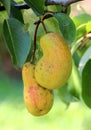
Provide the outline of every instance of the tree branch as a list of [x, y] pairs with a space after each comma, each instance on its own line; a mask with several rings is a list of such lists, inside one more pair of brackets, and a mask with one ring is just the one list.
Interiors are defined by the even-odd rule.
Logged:
[[79, 2], [80, 1], [84, 1], [82, 0], [46, 0], [46, 5], [60, 5], [58, 4], [65, 6], [67, 6], [73, 3]]
[[[14, 7], [16, 7], [18, 9], [29, 9], [30, 7], [25, 3], [23, 4], [15, 4]], [[0, 11], [4, 11], [5, 9], [5, 7], [4, 6], [0, 6]]]
[[29, 9], [30, 7], [25, 3], [23, 4], [16, 4], [15, 7], [19, 9]]
[[[52, 5], [58, 5], [67, 6], [73, 3], [75, 3], [81, 1], [85, 1], [83, 0], [46, 0], [45, 5], [45, 6]], [[16, 8], [21, 9], [29, 9], [30, 7], [25, 3], [23, 4], [18, 4], [14, 5]], [[0, 6], [0, 11], [6, 10], [5, 9], [5, 7], [4, 6]]]

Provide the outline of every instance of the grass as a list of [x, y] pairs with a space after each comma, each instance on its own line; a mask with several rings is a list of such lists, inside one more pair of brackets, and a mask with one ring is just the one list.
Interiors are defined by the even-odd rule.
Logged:
[[35, 117], [30, 114], [25, 107], [23, 100], [23, 86], [22, 81], [18, 80], [16, 81], [7, 77], [3, 76], [1, 77], [0, 75], [0, 130], [39, 130], [90, 130], [91, 128], [91, 110], [86, 108], [83, 104], [79, 103], [73, 103], [68, 107], [70, 108], [66, 109], [65, 105], [61, 102], [57, 96], [55, 96], [55, 99], [53, 107], [49, 113], [43, 116], [39, 117]]

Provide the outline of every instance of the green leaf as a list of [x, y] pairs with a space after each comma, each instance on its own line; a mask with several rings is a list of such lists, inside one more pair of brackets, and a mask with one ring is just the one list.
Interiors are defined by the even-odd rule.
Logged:
[[75, 24], [76, 27], [81, 26], [79, 25], [85, 24], [89, 21], [91, 21], [91, 16], [85, 13], [84, 14], [80, 14], [80, 15], [74, 17], [73, 20]]
[[80, 14], [80, 15], [74, 17], [73, 20], [75, 25], [77, 29], [77, 37], [76, 35], [77, 39], [81, 37], [86, 34], [86, 26], [89, 21], [91, 21], [91, 16], [85, 13], [84, 14]]
[[84, 35], [86, 34], [86, 24], [82, 24], [78, 27], [77, 28], [77, 33], [76, 38], [78, 39]]
[[20, 10], [15, 7], [16, 3], [17, 2], [12, 1], [11, 4], [10, 14], [10, 18], [15, 18], [22, 22], [23, 23], [24, 23], [22, 14]]
[[80, 97], [81, 93], [81, 78], [78, 70], [74, 63], [73, 62], [72, 72], [70, 77], [68, 81], [62, 88], [58, 89], [58, 92], [59, 96], [64, 103], [69, 104], [69, 103], [78, 101]]
[[11, 55], [11, 57], [13, 61], [14, 65], [16, 65], [18, 67], [22, 67], [22, 66], [26, 60], [28, 54], [31, 46], [31, 40], [28, 32], [27, 31], [25, 26], [20, 22], [16, 19], [12, 18], [9, 19], [4, 21], [3, 30], [4, 28], [4, 34], [8, 48]]
[[50, 13], [50, 11], [54, 12], [58, 12], [62, 10], [62, 6], [60, 5], [49, 5], [51, 6], [47, 6], [47, 9]]
[[74, 62], [77, 67], [79, 66], [80, 58], [80, 57], [77, 52], [75, 52], [72, 57], [73, 57]]
[[54, 16], [57, 20], [59, 24], [59, 27], [65, 39], [68, 43], [72, 43], [75, 39], [76, 33], [76, 29], [74, 24], [70, 17], [68, 15], [61, 13], [58, 13], [54, 14]]
[[88, 33], [91, 32], [91, 21], [89, 21], [86, 25], [86, 30]]
[[70, 91], [73, 96], [78, 98], [78, 100], [81, 94], [81, 77], [77, 67], [76, 66], [74, 62], [73, 61], [72, 71], [71, 75], [68, 81]]
[[91, 46], [90, 46], [83, 55], [80, 60], [79, 66], [79, 70], [82, 75], [82, 72], [86, 63], [90, 58], [91, 60]]
[[7, 11], [1, 11], [0, 14], [0, 38], [3, 33], [3, 24], [4, 20], [8, 18], [8, 16], [6, 12]]
[[61, 100], [67, 105], [68, 105], [72, 102], [74, 102], [78, 100], [70, 93], [68, 88], [68, 84], [65, 84], [64, 86], [58, 89], [58, 95]]
[[33, 10], [37, 15], [40, 15], [44, 13], [45, 4], [45, 0], [39, 0], [41, 1], [37, 0], [24, 0]]
[[82, 75], [82, 97], [87, 106], [91, 108], [91, 58], [86, 64], [83, 70]]
[[8, 14], [9, 16], [10, 14], [10, 10], [11, 4], [11, 0], [1, 0], [1, 1], [6, 9]]

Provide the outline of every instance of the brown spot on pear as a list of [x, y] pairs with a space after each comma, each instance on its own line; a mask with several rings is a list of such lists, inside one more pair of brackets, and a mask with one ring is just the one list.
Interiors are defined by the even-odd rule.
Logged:
[[41, 37], [40, 42], [41, 49], [43, 50], [43, 55], [37, 63], [35, 67], [35, 77], [38, 83], [42, 86], [46, 88], [51, 89], [62, 87], [67, 81], [71, 73], [72, 67], [72, 58], [70, 50], [67, 43], [64, 41], [63, 37], [58, 34], [54, 33], [48, 33]]
[[43, 115], [49, 112], [52, 107], [54, 98], [53, 92], [51, 90], [47, 89], [44, 88], [39, 85], [36, 81], [34, 75], [35, 70], [35, 66], [29, 63], [27, 63], [23, 66], [22, 70], [22, 74], [24, 85], [24, 101], [26, 106], [28, 110], [32, 115], [39, 116]]

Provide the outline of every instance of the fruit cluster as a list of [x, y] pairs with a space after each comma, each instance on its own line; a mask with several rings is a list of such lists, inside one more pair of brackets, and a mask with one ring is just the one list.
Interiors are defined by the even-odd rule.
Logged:
[[37, 116], [43, 115], [49, 112], [49, 111], [52, 107], [54, 98], [53, 91], [53, 89], [56, 89], [62, 87], [67, 81], [71, 73], [72, 67], [72, 58], [70, 50], [67, 43], [64, 40], [59, 34], [53, 33], [48, 33], [41, 37], [40, 42], [40, 46], [43, 52], [43, 55], [37, 63], [38, 64], [34, 65], [30, 63], [25, 63], [22, 69], [22, 74], [24, 85], [24, 98], [25, 104], [29, 112], [34, 115]]

